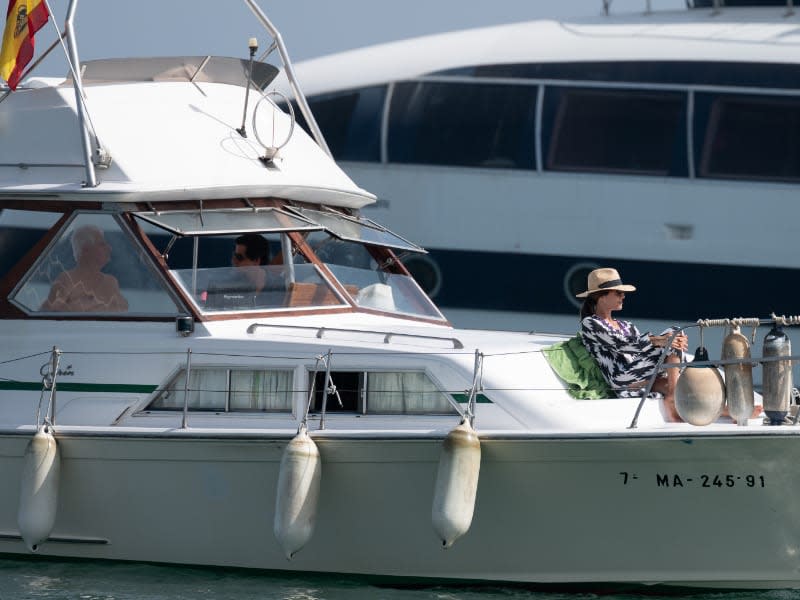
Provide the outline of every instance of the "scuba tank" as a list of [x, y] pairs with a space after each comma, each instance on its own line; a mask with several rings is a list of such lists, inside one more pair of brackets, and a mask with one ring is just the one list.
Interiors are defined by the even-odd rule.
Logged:
[[[763, 363], [763, 406], [770, 425], [779, 425], [783, 423], [788, 413], [792, 389], [792, 381], [791, 360], [777, 360]], [[767, 358], [791, 355], [791, 342], [780, 326], [775, 324], [765, 337], [763, 345], [763, 357]]]
[[[694, 366], [690, 364], [684, 370], [679, 377], [675, 389], [675, 406], [678, 413], [683, 420], [693, 425], [701, 426], [710, 424], [718, 418], [722, 411], [725, 400], [725, 386], [718, 370], [713, 366]], [[695, 352], [694, 361], [700, 362], [709, 360], [707, 350], [701, 345]]]
[[[729, 413], [738, 425], [745, 426], [754, 410], [754, 399], [752, 369], [752, 364], [742, 363], [724, 365], [726, 398]], [[734, 326], [730, 334], [723, 340], [721, 356], [722, 360], [731, 359], [749, 359], [751, 355], [748, 341], [746, 337], [742, 335], [738, 326]]]

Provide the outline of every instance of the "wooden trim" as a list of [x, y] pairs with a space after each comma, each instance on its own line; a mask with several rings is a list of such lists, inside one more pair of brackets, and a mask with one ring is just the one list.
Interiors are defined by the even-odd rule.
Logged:
[[193, 317], [194, 321], [200, 321], [200, 313], [196, 309], [192, 301], [187, 296], [180, 287], [173, 283], [173, 279], [169, 274], [169, 267], [161, 254], [141, 228], [140, 224], [131, 213], [124, 213], [123, 218], [133, 236], [138, 240], [147, 251], [148, 256], [152, 262], [154, 267], [169, 290], [171, 290], [183, 305], [177, 310], [183, 310]]
[[238, 320], [258, 318], [274, 318], [328, 314], [336, 314], [357, 312], [354, 308], [342, 305], [328, 308], [303, 309], [293, 310], [284, 310], [278, 311], [274, 310], [257, 312], [255, 311], [219, 314], [210, 313], [203, 316], [202, 321], [207, 322], [207, 321]]
[[299, 232], [292, 231], [287, 233], [292, 240], [307, 259], [313, 264], [318, 267], [333, 286], [351, 306], [356, 307], [355, 302], [348, 291], [329, 270], [326, 264], [321, 261], [307, 242], [304, 236]]
[[391, 248], [368, 245], [364, 246], [379, 265], [385, 265], [386, 269], [394, 273], [412, 277], [410, 273], [402, 262], [397, 256]]

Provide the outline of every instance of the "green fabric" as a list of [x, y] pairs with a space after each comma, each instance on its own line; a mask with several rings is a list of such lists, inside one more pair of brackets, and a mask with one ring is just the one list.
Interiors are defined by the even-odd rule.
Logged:
[[575, 399], [588, 399], [611, 398], [615, 397], [594, 358], [583, 345], [579, 332], [575, 337], [568, 340], [543, 349], [543, 353], [548, 362], [558, 376], [568, 384], [567, 392]]

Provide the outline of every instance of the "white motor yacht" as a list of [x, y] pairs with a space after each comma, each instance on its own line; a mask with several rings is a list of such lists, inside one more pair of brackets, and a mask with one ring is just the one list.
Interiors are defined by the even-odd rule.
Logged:
[[[786, 362], [794, 358], [778, 327], [797, 324], [796, 317], [706, 322], [702, 325], [776, 326], [763, 354], [768, 388], [735, 423], [722, 412], [721, 387], [694, 395], [711, 405], [710, 418], [681, 423], [666, 422], [658, 397], [576, 399], [568, 374], [550, 365], [569, 342], [564, 336], [454, 329], [412, 278], [397, 255], [425, 250], [360, 214], [376, 197], [354, 184], [328, 156], [322, 136], [308, 137], [270, 88], [278, 68], [251, 58], [187, 57], [78, 61], [72, 0], [63, 31], [73, 62], [67, 80], [28, 78], [0, 99], [0, 333], [0, 553], [367, 575], [406, 582], [453, 580], [567, 584], [629, 584], [767, 588], [800, 586], [800, 519], [794, 517], [799, 428], [793, 426]], [[253, 0], [245, 1], [271, 36], [310, 129], [315, 129], [277, 30]], [[255, 265], [239, 247], [255, 234], [269, 249]], [[720, 378], [703, 360], [684, 372]], [[450, 237], [452, 219], [425, 224]], [[745, 351], [724, 365], [749, 365]], [[491, 292], [500, 298], [511, 292], [498, 286]]]

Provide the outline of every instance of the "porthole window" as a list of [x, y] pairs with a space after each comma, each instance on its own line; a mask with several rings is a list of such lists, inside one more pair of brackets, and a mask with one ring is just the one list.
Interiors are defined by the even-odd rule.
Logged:
[[572, 266], [566, 273], [564, 279], [564, 294], [571, 304], [580, 308], [584, 300], [575, 296], [578, 294], [586, 291], [588, 275], [591, 271], [599, 268], [599, 265], [592, 263], [579, 263]]
[[403, 263], [414, 279], [430, 298], [435, 298], [442, 286], [442, 277], [441, 270], [436, 262], [428, 255], [413, 255], [403, 259]]

